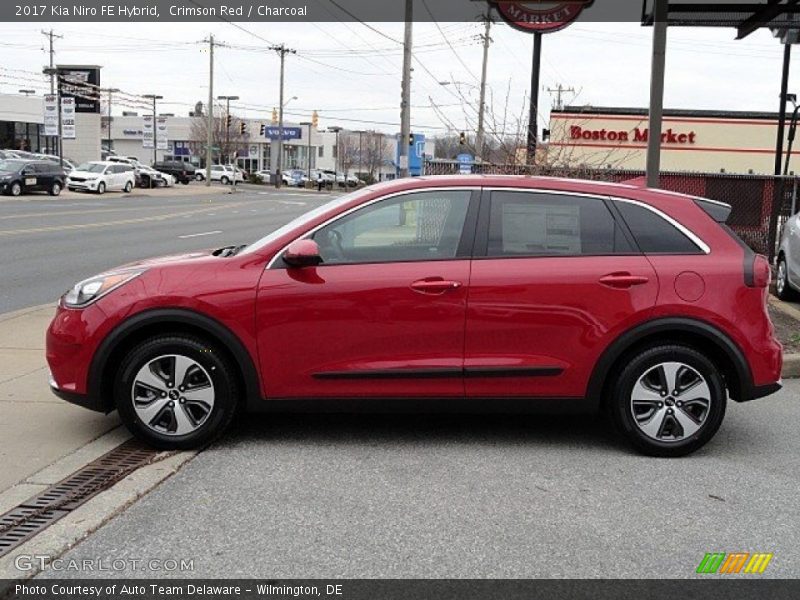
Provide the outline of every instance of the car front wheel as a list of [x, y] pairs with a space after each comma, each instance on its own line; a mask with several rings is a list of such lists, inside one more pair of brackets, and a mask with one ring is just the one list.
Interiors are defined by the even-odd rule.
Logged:
[[146, 341], [132, 349], [123, 360], [115, 381], [115, 402], [122, 420], [132, 433], [154, 447], [165, 449], [185, 449], [201, 447], [222, 434], [234, 417], [237, 401], [237, 380], [227, 360], [219, 349], [199, 338], [180, 335], [163, 335]]
[[205, 178], [202, 174], [198, 173], [195, 175], [195, 179], [198, 181], [203, 181]]
[[129, 193], [132, 191], [133, 187], [132, 183], [129, 180], [124, 187], [124, 192]]
[[781, 256], [778, 261], [776, 281], [776, 294], [778, 298], [784, 301], [796, 300], [799, 294], [793, 289], [792, 289], [788, 279], [788, 268], [786, 260], [784, 256]]
[[676, 457], [690, 454], [704, 445], [715, 435], [724, 418], [727, 396], [722, 376], [715, 364], [694, 349], [678, 345], [662, 345], [648, 348], [627, 360], [613, 387], [609, 407], [617, 427], [636, 449], [651, 456]]
[[13, 196], [20, 196], [22, 192], [22, 187], [20, 183], [16, 182], [13, 182], [10, 188], [10, 194]]
[[220, 181], [223, 185], [227, 185], [231, 182], [230, 181], [227, 177], [223, 176], [224, 177], [221, 177]]
[[104, 182], [100, 182], [98, 185], [97, 189], [97, 193], [101, 195], [105, 193], [106, 189], [106, 186]]
[[52, 196], [59, 196], [62, 190], [62, 188], [61, 183], [56, 181], [52, 185], [48, 193]]

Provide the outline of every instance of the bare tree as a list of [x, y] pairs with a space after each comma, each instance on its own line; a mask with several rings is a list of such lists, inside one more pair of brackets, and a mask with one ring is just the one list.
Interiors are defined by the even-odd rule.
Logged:
[[[212, 124], [212, 155], [218, 163], [224, 159], [229, 162], [236, 151], [249, 142], [249, 133], [241, 134], [241, 127], [242, 120], [231, 114], [231, 124], [228, 128], [226, 116], [214, 117]], [[191, 139], [190, 146], [193, 153], [205, 157], [207, 134], [207, 118], [194, 117], [191, 122], [190, 131]]]
[[393, 147], [384, 134], [374, 131], [362, 132], [361, 147], [361, 164], [362, 172], [358, 175], [363, 178], [366, 176], [367, 183], [370, 184], [377, 181], [379, 172], [386, 163], [391, 160]]
[[337, 153], [337, 157], [339, 167], [346, 179], [351, 169], [358, 164], [359, 147], [358, 136], [359, 135], [344, 131], [339, 134]]

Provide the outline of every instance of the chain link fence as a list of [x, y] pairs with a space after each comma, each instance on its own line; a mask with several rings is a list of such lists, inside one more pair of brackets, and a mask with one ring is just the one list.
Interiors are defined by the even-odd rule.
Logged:
[[[774, 259], [782, 225], [798, 208], [798, 178], [773, 176], [718, 173], [662, 172], [661, 177], [661, 187], [666, 190], [716, 200], [731, 205], [732, 210], [728, 225], [755, 251]], [[645, 175], [644, 171], [628, 170], [547, 167], [522, 165], [497, 165], [486, 163], [472, 165], [472, 174], [515, 175], [533, 175], [616, 182], [639, 180], [643, 182]], [[425, 163], [425, 175], [459, 175], [461, 166], [457, 161], [432, 160]]]

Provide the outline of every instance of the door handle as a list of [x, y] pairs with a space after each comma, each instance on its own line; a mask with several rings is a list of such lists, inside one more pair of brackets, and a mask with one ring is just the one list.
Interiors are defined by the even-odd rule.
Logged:
[[649, 278], [644, 276], [639, 276], [624, 272], [614, 273], [601, 277], [599, 281], [602, 284], [608, 287], [619, 289], [628, 289], [632, 287], [645, 284], [649, 282]]
[[462, 286], [461, 282], [446, 280], [439, 278], [431, 278], [429, 279], [424, 279], [413, 282], [410, 287], [414, 291], [425, 294], [444, 294], [445, 292], [457, 289]]

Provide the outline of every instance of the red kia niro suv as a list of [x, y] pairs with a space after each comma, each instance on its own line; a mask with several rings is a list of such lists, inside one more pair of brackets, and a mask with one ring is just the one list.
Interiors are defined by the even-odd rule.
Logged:
[[459, 176], [406, 179], [365, 188], [319, 207], [252, 244], [142, 261], [112, 270], [78, 283], [62, 297], [46, 338], [52, 390], [62, 398], [97, 411], [117, 410], [132, 433], [160, 449], [202, 446], [223, 432], [238, 410], [284, 410], [315, 406], [320, 410], [375, 409], [404, 406], [452, 411], [586, 408], [605, 411], [628, 440], [643, 453], [662, 456], [686, 455], [709, 442], [721, 425], [729, 398], [741, 403], [772, 394], [781, 387], [782, 350], [765, 309], [771, 270], [765, 258], [750, 251], [725, 224], [731, 208], [719, 202], [623, 184], [507, 176]]

